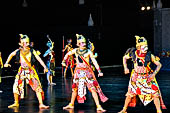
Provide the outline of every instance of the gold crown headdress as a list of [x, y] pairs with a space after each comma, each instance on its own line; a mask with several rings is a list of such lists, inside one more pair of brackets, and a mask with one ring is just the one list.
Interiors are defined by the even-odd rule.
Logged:
[[144, 45], [148, 45], [147, 42], [147, 40], [143, 37], [137, 36], [136, 34], [135, 38], [136, 36], [136, 48], [138, 48], [140, 46]]
[[84, 36], [82, 35], [76, 34], [77, 40], [77, 45], [78, 45], [82, 42], [86, 43], [86, 40]]
[[27, 35], [19, 34], [20, 35], [20, 39], [25, 39], [29, 42], [30, 41], [28, 36]]

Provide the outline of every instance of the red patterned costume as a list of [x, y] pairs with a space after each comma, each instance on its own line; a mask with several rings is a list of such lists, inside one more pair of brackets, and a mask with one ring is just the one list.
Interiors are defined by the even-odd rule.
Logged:
[[[129, 74], [129, 70], [127, 66], [127, 61], [128, 59], [132, 59], [134, 67], [132, 70], [131, 74], [128, 89], [128, 93], [127, 91], [126, 96], [125, 103], [123, 109], [118, 113], [126, 113], [127, 108], [128, 106], [135, 107], [136, 105], [136, 101], [135, 101], [137, 94], [144, 105], [145, 106], [151, 102], [153, 100], [157, 110], [157, 113], [162, 113], [161, 108], [162, 106], [162, 109], [166, 109], [166, 107], [163, 102], [160, 90], [155, 77], [161, 67], [161, 63], [159, 61], [160, 59], [149, 52], [148, 53], [148, 49], [147, 40], [143, 37], [136, 36], [136, 49], [134, 48], [129, 48], [125, 54], [123, 58], [123, 63], [125, 74]], [[151, 62], [155, 64], [157, 66], [155, 70], [153, 71], [150, 67]]]
[[88, 49], [86, 47], [86, 42], [85, 38], [81, 35], [78, 35], [77, 33], [77, 46], [80, 48], [76, 48], [68, 52], [65, 56], [62, 62], [62, 65], [65, 66], [66, 66], [65, 62], [68, 57], [74, 54], [75, 56], [76, 62], [76, 66], [74, 71], [74, 75], [72, 89], [72, 96], [70, 104], [65, 107], [63, 107], [63, 109], [74, 108], [74, 102], [77, 97], [78, 102], [80, 103], [84, 103], [84, 100], [86, 100], [86, 96], [85, 98], [86, 92], [86, 87], [88, 87], [88, 88], [92, 94], [93, 97], [95, 101], [97, 108], [98, 111], [105, 111], [101, 106], [99, 103], [98, 97], [97, 93], [98, 93], [102, 102], [104, 102], [108, 100], [108, 98], [103, 94], [101, 89], [96, 79], [93, 71], [89, 63], [90, 58], [91, 59], [94, 65], [98, 71], [99, 72], [98, 76], [103, 76], [103, 73], [102, 73], [96, 60], [94, 57], [93, 53]]
[[8, 106], [8, 108], [19, 107], [19, 100], [22, 98], [24, 98], [24, 81], [31, 86], [31, 87], [36, 93], [39, 103], [39, 108], [42, 109], [46, 109], [50, 107], [43, 104], [44, 94], [44, 93], [42, 89], [41, 84], [39, 80], [39, 78], [36, 71], [34, 67], [35, 60], [38, 60], [40, 63], [44, 68], [44, 72], [47, 72], [48, 70], [46, 66], [37, 53], [34, 49], [30, 49], [29, 44], [30, 44], [29, 39], [30, 38], [26, 35], [20, 34], [20, 44], [19, 42], [20, 47], [21, 48], [17, 49], [10, 54], [5, 64], [4, 63], [4, 67], [10, 67], [9, 61], [11, 60], [13, 56], [16, 56], [17, 62], [19, 62], [21, 65], [15, 78], [15, 81], [13, 87], [13, 92], [15, 101], [13, 105]]

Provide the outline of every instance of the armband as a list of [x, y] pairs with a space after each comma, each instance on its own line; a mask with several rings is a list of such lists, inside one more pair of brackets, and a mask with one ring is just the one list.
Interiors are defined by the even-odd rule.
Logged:
[[101, 71], [100, 67], [97, 69], [98, 73], [101, 73]]

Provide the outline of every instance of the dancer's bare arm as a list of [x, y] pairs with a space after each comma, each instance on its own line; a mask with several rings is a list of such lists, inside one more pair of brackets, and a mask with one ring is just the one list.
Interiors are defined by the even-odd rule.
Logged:
[[66, 54], [63, 59], [61, 64], [63, 65], [61, 66], [66, 66], [66, 64], [65, 63], [68, 57], [76, 53], [76, 48], [72, 50], [67, 53]]
[[44, 68], [44, 73], [49, 71], [48, 70], [48, 69], [43, 61], [40, 57], [36, 52], [37, 51], [33, 50], [33, 53], [36, 58], [39, 62]]
[[153, 80], [158, 72], [159, 72], [162, 66], [162, 64], [158, 61], [160, 60], [159, 57], [155, 57], [155, 56], [151, 54], [151, 61], [157, 66], [153, 73], [152, 72], [151, 80]]
[[127, 66], [127, 60], [131, 58], [129, 55], [129, 54], [123, 56], [123, 61], [124, 73], [126, 74], [130, 73], [130, 72]]
[[14, 57], [19, 49], [17, 49], [11, 53], [8, 57], [6, 63], [5, 61], [4, 67], [11, 67], [11, 65], [9, 63], [13, 57], [13, 55]]
[[90, 51], [89, 50], [90, 57], [95, 67], [98, 71], [98, 77], [103, 76], [103, 73], [102, 73], [99, 65], [92, 52]]

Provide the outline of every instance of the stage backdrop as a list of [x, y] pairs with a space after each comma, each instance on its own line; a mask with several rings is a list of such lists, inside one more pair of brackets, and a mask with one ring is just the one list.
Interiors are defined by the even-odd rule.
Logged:
[[163, 8], [161, 9], [155, 9], [154, 12], [154, 53], [158, 55], [163, 49], [167, 51], [170, 51], [170, 8]]

